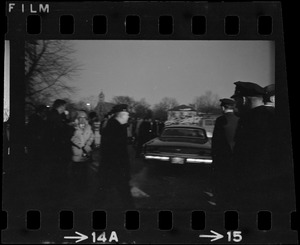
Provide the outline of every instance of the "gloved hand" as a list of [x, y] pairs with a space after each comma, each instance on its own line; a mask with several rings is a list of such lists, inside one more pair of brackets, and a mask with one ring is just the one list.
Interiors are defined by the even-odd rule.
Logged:
[[86, 144], [83, 148], [83, 152], [84, 150], [87, 154], [91, 152], [91, 147], [87, 145]]

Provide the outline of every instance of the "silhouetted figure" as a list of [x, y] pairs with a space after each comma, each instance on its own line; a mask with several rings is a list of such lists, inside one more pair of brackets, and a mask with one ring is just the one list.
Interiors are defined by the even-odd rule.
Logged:
[[113, 116], [113, 114], [111, 110], [110, 112], [109, 112], [105, 115], [103, 120], [101, 122], [100, 127], [100, 131], [101, 137], [106, 127], [108, 122]]
[[130, 174], [130, 164], [128, 151], [127, 146], [127, 123], [129, 118], [129, 114], [127, 110], [127, 105], [123, 104], [115, 106], [112, 110], [114, 117], [109, 120], [105, 129], [102, 135], [101, 153], [102, 155], [101, 164], [99, 172], [100, 176], [100, 186], [103, 192], [101, 195], [101, 199], [104, 200], [111, 196], [113, 191], [116, 190], [118, 195], [121, 199], [122, 203], [122, 208], [126, 209], [130, 209], [134, 208], [133, 199], [131, 195], [129, 183], [131, 177]]
[[147, 117], [145, 117], [143, 121], [141, 123], [139, 127], [137, 138], [137, 144], [136, 153], [136, 157], [140, 157], [142, 150], [143, 144], [147, 142], [153, 138], [152, 125], [151, 119]]
[[276, 121], [275, 114], [265, 106], [263, 100], [265, 93], [264, 89], [257, 84], [249, 82], [239, 82], [235, 82], [236, 88], [233, 97], [236, 102], [237, 113], [240, 118], [236, 134], [233, 158], [234, 170], [234, 176], [236, 195], [234, 201], [238, 209], [248, 210], [259, 210], [266, 209], [271, 211], [278, 206], [280, 197], [283, 193], [281, 187], [285, 182], [286, 163], [280, 160], [281, 151], [280, 140], [277, 136]]
[[46, 124], [48, 108], [46, 106], [42, 105], [38, 107], [37, 106], [36, 112], [29, 117], [29, 121], [27, 127], [26, 134], [27, 132], [27, 146], [29, 158], [32, 163], [37, 163], [41, 165], [43, 164], [43, 158], [45, 153], [46, 137], [45, 139], [47, 128], [47, 124]]
[[53, 106], [47, 117], [46, 144], [46, 151], [45, 160], [48, 164], [49, 170], [47, 173], [50, 177], [49, 181], [49, 185], [53, 186], [54, 195], [59, 196], [60, 190], [63, 195], [64, 188], [66, 186], [68, 167], [71, 161], [71, 157], [72, 153], [71, 148], [71, 138], [75, 129], [72, 126], [68, 125], [66, 119], [68, 119], [62, 115], [65, 113], [66, 101], [60, 99], [54, 100]]
[[231, 192], [232, 188], [231, 183], [232, 173], [233, 169], [232, 162], [234, 142], [235, 135], [238, 122], [238, 117], [234, 114], [234, 110], [235, 104], [234, 100], [228, 99], [220, 99], [223, 115], [217, 118], [215, 124], [212, 140], [213, 178], [213, 184], [214, 186], [213, 195], [215, 195], [215, 201], [218, 206], [222, 206], [226, 205], [226, 199], [231, 198]]
[[89, 115], [89, 124], [91, 125], [92, 129], [93, 132], [95, 137], [94, 142], [94, 147], [97, 148], [100, 146], [101, 139], [100, 130], [101, 123], [96, 112], [91, 112]]
[[165, 126], [164, 122], [160, 120], [159, 119], [158, 126], [158, 130], [159, 136], [160, 136]]
[[133, 119], [129, 118], [127, 125], [127, 134], [128, 144], [133, 144], [134, 140], [134, 123]]

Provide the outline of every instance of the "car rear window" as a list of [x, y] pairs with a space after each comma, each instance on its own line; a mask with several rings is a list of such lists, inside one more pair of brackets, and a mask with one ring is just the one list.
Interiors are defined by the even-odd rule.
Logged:
[[201, 129], [185, 128], [166, 128], [162, 133], [161, 137], [193, 137], [198, 138], [205, 139], [206, 137], [205, 131]]

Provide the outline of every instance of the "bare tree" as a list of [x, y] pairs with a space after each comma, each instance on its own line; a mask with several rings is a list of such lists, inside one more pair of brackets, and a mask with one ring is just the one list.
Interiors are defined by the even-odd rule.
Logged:
[[154, 105], [153, 108], [153, 113], [155, 118], [159, 118], [161, 120], [167, 120], [168, 114], [168, 110], [169, 110], [179, 105], [179, 104], [175, 98], [164, 97], [159, 103]]
[[132, 111], [134, 106], [135, 102], [134, 98], [133, 98], [129, 96], [114, 96], [112, 99], [112, 103], [117, 104], [127, 104], [129, 112], [130, 111]]
[[67, 81], [72, 79], [76, 75], [79, 70], [79, 65], [72, 56], [74, 49], [69, 41], [57, 40], [38, 40], [25, 43], [25, 73], [26, 95], [26, 102], [33, 105], [41, 103], [49, 103], [50, 98], [61, 96], [60, 97], [72, 94], [74, 91], [74, 87], [70, 86]]
[[160, 104], [162, 107], [168, 110], [169, 110], [177, 106], [179, 106], [179, 104], [175, 98], [167, 97], [165, 97], [161, 100]]
[[133, 108], [134, 106], [133, 110], [136, 117], [143, 118], [147, 116], [149, 116], [150, 112], [150, 104], [148, 104], [144, 98], [139, 101], [137, 101], [135, 102]]
[[216, 94], [214, 94], [210, 91], [206, 91], [206, 92], [204, 95], [197, 97], [194, 99], [194, 103], [195, 109], [199, 112], [208, 113], [212, 113], [219, 112], [220, 108], [219, 103], [219, 96]]

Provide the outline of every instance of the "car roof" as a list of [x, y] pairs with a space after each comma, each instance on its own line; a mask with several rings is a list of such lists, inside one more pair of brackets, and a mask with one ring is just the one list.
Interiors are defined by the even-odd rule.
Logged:
[[170, 128], [189, 128], [200, 129], [205, 130], [204, 128], [196, 125], [191, 125], [177, 124], [178, 125], [173, 125], [165, 126], [165, 129]]

